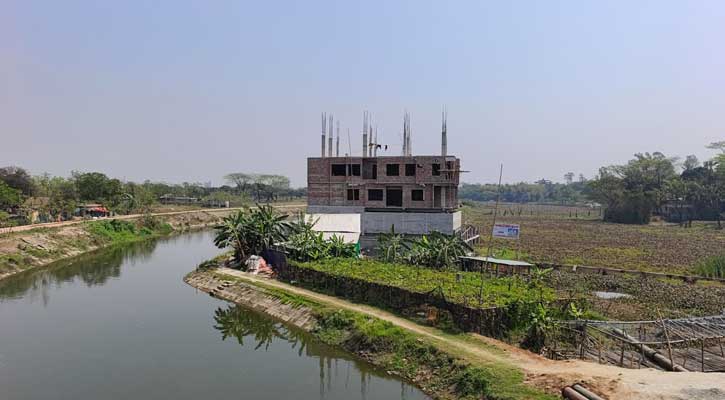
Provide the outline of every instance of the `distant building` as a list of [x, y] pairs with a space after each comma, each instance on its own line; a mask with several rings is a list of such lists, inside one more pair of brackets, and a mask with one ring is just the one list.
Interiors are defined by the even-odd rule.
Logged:
[[412, 155], [411, 146], [410, 123], [408, 116], [404, 120], [402, 156], [377, 156], [378, 150], [387, 147], [377, 143], [377, 137], [366, 118], [363, 129], [362, 156], [339, 156], [339, 146], [333, 157], [332, 147], [325, 151], [325, 143], [333, 144], [332, 129], [327, 130], [332, 137], [325, 139], [325, 117], [323, 117], [322, 156], [308, 158], [307, 163], [308, 214], [359, 214], [361, 218], [361, 232], [363, 236], [389, 232], [394, 225], [395, 232], [418, 235], [436, 231], [448, 234], [456, 233], [461, 228], [461, 214], [458, 201], [458, 188], [461, 169], [461, 160], [454, 156], [447, 155], [447, 140], [446, 123], [444, 114], [440, 155]]
[[110, 211], [102, 204], [82, 204], [77, 207], [76, 214], [81, 217], [88, 218], [96, 218], [107, 217], [111, 215]]
[[178, 196], [174, 196], [170, 194], [166, 194], [159, 197], [159, 201], [161, 204], [180, 205], [196, 204], [200, 202], [199, 198], [192, 197]]

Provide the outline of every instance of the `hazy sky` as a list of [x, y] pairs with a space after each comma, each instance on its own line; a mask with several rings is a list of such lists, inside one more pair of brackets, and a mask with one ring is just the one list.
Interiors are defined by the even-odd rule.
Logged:
[[414, 153], [437, 154], [440, 150], [440, 109], [445, 104], [449, 111], [449, 152], [461, 156], [467, 182], [496, 181], [499, 163], [504, 163], [504, 181], [561, 180], [567, 170], [592, 176], [601, 165], [625, 162], [635, 152], [656, 151], [683, 156], [693, 153], [703, 159], [713, 154], [703, 147], [708, 142], [725, 139], [725, 2], [721, 1], [406, 1], [365, 2], [269, 1], [4, 1], [0, 2], [0, 165], [20, 165], [35, 173], [47, 172], [67, 176], [71, 170], [96, 171], [131, 180], [195, 181], [221, 183], [223, 174], [239, 170], [287, 174], [295, 185], [305, 185], [305, 158], [319, 154], [320, 111], [332, 112], [341, 120], [345, 149], [350, 128], [353, 153], [359, 153], [362, 110], [370, 109], [382, 132], [382, 141], [393, 146], [389, 154], [398, 155], [404, 109], [412, 114]]

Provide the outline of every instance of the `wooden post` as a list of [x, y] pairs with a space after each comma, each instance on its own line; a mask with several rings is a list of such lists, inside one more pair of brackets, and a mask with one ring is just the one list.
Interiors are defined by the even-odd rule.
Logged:
[[620, 362], [620, 366], [623, 367], [625, 350], [625, 345], [623, 339], [621, 342], [621, 347]]
[[725, 356], [725, 351], [723, 349], [722, 338], [718, 339], [719, 346], [721, 351], [721, 354], [724, 358]]
[[672, 350], [666, 325], [664, 318], [663, 320], [661, 316], [658, 309], [657, 311], [658, 315], [660, 318], [662, 324], [668, 350], [669, 359], [673, 370], [675, 370], [675, 365], [674, 360], [672, 354]]
[[705, 357], [705, 339], [703, 338], [701, 342], [701, 372], [705, 372], [705, 363], [704, 365]]
[[601, 341], [599, 341], [598, 346], [598, 363], [602, 364], [601, 363], [602, 356], [601, 353], [601, 348], [602, 346]]

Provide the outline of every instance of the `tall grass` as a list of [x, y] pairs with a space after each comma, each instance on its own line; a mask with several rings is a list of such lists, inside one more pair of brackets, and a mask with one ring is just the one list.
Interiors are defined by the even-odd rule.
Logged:
[[725, 254], [721, 254], [723, 255], [712, 256], [705, 259], [701, 261], [697, 264], [696, 269], [697, 274], [703, 276], [713, 278], [725, 278]]
[[88, 223], [87, 230], [97, 238], [105, 242], [114, 243], [123, 243], [130, 242], [157, 235], [164, 235], [172, 232], [173, 228], [168, 224], [157, 221], [150, 221], [144, 220], [137, 224], [132, 222], [114, 219], [114, 220], [95, 221]]

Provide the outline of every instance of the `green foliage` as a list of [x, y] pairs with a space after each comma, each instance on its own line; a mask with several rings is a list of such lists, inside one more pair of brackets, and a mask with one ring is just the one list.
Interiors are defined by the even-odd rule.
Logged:
[[91, 172], [87, 173], [73, 172], [73, 178], [80, 201], [97, 201], [110, 202], [115, 201], [122, 192], [122, 183], [117, 179], [110, 179], [105, 174], [98, 172]]
[[[514, 303], [537, 303], [541, 300], [550, 301], [554, 299], [554, 292], [545, 286], [538, 290], [532, 290], [527, 282], [518, 277], [487, 278], [476, 272], [463, 272], [422, 268], [404, 264], [388, 263], [372, 260], [350, 259], [322, 259], [312, 262], [302, 262], [291, 260], [290, 264], [302, 268], [307, 268], [323, 272], [333, 276], [352, 278], [374, 283], [396, 287], [418, 293], [428, 293], [434, 291], [440, 291], [448, 301], [475, 307], [504, 306]], [[478, 298], [481, 285], [483, 285], [483, 298], [479, 304]]]
[[354, 257], [356, 254], [355, 245], [350, 243], [345, 242], [342, 236], [333, 235], [328, 241], [328, 252], [331, 257], [345, 258]]
[[[526, 203], [530, 202], [549, 203], [571, 204], [583, 200], [587, 190], [586, 181], [582, 176], [578, 181], [573, 181], [567, 184], [554, 182], [543, 180], [533, 183], [528, 183], [502, 184], [500, 192], [500, 201], [511, 203]], [[459, 197], [463, 199], [477, 201], [495, 201], [497, 197], [498, 184], [471, 184], [463, 183], [459, 189]]]
[[292, 232], [285, 246], [289, 254], [290, 258], [300, 261], [310, 261], [333, 257], [343, 258], [347, 258], [356, 256], [356, 249], [354, 244], [346, 243], [341, 236], [334, 235], [328, 240], [324, 240], [322, 232], [318, 232], [313, 229], [318, 220], [306, 220], [303, 215], [299, 215], [297, 220], [291, 224]]
[[224, 218], [221, 223], [215, 226], [216, 234], [214, 241], [215, 245], [220, 248], [231, 248], [236, 261], [240, 262], [245, 260], [248, 256], [258, 254], [275, 244], [286, 242], [293, 230], [293, 225], [286, 221], [287, 215], [279, 214], [273, 207], [258, 205], [256, 209], [248, 210], [241, 210]]
[[290, 181], [288, 177], [280, 175], [244, 173], [231, 173], [225, 176], [225, 180], [229, 183], [235, 185], [237, 193], [247, 195], [254, 198], [257, 201], [274, 201], [278, 200], [280, 196], [299, 197], [304, 193], [290, 188]]
[[0, 210], [14, 207], [20, 205], [22, 200], [21, 197], [21, 190], [13, 188], [8, 185], [3, 181], [0, 180]]
[[378, 239], [378, 250], [384, 260], [388, 262], [397, 262], [402, 261], [404, 253], [410, 250], [408, 242], [402, 234], [396, 234], [394, 224], [389, 233], [381, 234]]
[[101, 241], [114, 244], [131, 242], [157, 235], [165, 235], [170, 233], [174, 230], [169, 224], [161, 222], [152, 217], [142, 219], [137, 224], [133, 222], [118, 219], [95, 221], [86, 224], [86, 228], [88, 232]]
[[548, 336], [552, 331], [554, 327], [554, 322], [549, 307], [542, 303], [538, 303], [533, 309], [530, 314], [528, 333], [522, 344], [523, 346], [537, 351], [541, 349], [544, 345]]
[[382, 259], [387, 262], [404, 262], [421, 267], [435, 268], [439, 269], [453, 266], [459, 257], [471, 250], [457, 235], [447, 235], [434, 231], [428, 235], [424, 235], [416, 239], [408, 239], [403, 235], [395, 233], [394, 226], [390, 232], [382, 235], [378, 238], [378, 251]]
[[491, 375], [486, 369], [475, 367], [465, 369], [458, 377], [455, 388], [457, 394], [464, 396], [474, 396], [477, 398], [488, 398], [490, 395], [490, 385]]
[[524, 384], [524, 375], [520, 370], [508, 364], [489, 362], [479, 362], [472, 364], [449, 354], [445, 346], [434, 346], [410, 332], [385, 321], [365, 315], [345, 310], [326, 310], [321, 313], [314, 334], [320, 339], [327, 343], [340, 346], [348, 351], [367, 354], [370, 361], [387, 371], [395, 371], [397, 375], [409, 379], [420, 379], [420, 376], [426, 376], [424, 383], [431, 392], [441, 394], [454, 390], [456, 398], [469, 400], [478, 399], [550, 399], [554, 398]]
[[701, 261], [696, 267], [696, 273], [699, 275], [714, 278], [725, 278], [725, 254], [721, 255], [713, 256], [707, 258]]
[[94, 221], [87, 224], [87, 229], [90, 233], [104, 241], [118, 243], [136, 240], [141, 233], [136, 228], [134, 223], [122, 220], [113, 219], [113, 220]]
[[653, 210], [658, 209], [666, 199], [666, 183], [676, 176], [674, 166], [675, 158], [669, 158], [658, 152], [653, 153], [637, 153], [634, 158], [624, 165], [617, 165], [601, 168], [597, 178], [589, 182], [592, 198], [606, 205], [604, 221], [635, 224], [644, 224], [648, 223]]
[[405, 257], [407, 262], [414, 265], [440, 269], [453, 266], [457, 261], [459, 257], [464, 255], [470, 250], [463, 240], [456, 235], [446, 235], [435, 231], [428, 235], [424, 235], [420, 238], [411, 242], [412, 244], [410, 251]]
[[0, 168], [0, 181], [12, 188], [19, 190], [22, 195], [26, 196], [30, 196], [34, 195], [34, 190], [32, 178], [25, 169], [15, 166], [9, 166], [7, 167]]

